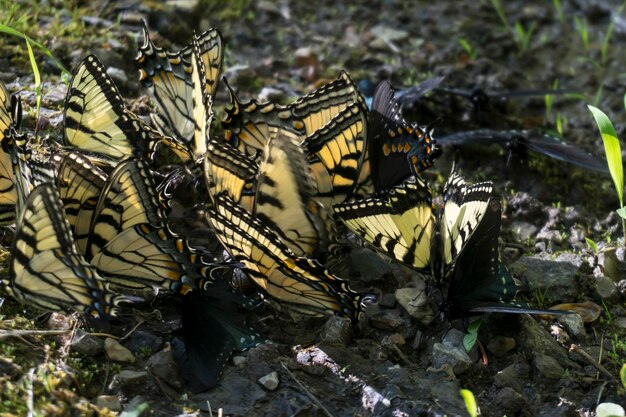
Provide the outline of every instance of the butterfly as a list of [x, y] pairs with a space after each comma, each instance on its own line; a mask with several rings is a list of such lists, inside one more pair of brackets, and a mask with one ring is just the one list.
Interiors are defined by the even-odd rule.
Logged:
[[470, 131], [448, 134], [438, 138], [439, 144], [456, 146], [502, 144], [511, 149], [525, 148], [577, 166], [603, 173], [609, 173], [606, 162], [600, 157], [593, 156], [579, 148], [563, 141], [554, 135], [537, 130], [514, 130], [500, 131], [489, 129], [479, 129]]
[[3, 146], [0, 150], [0, 225], [5, 226], [12, 225], [15, 221], [15, 207], [18, 197], [14, 179], [13, 168], [13, 159], [9, 149], [17, 131], [20, 129], [22, 112], [20, 102], [18, 98], [10, 95], [4, 84], [0, 81], [0, 142]]
[[65, 218], [62, 204], [54, 185], [46, 183], [35, 187], [26, 199], [24, 208], [17, 223], [9, 269], [8, 288], [11, 294], [20, 301], [29, 303], [48, 310], [56, 310], [70, 308], [94, 317], [106, 317], [115, 313], [116, 305], [124, 298], [109, 291], [103, 279], [93, 266], [89, 265], [77, 250], [73, 240], [69, 226]]
[[192, 158], [188, 150], [174, 139], [163, 135], [151, 128], [135, 115], [127, 109], [120, 93], [113, 81], [108, 75], [104, 66], [94, 55], [90, 55], [80, 63], [69, 86], [65, 103], [64, 114], [65, 119], [63, 144], [87, 152], [94, 153], [118, 161], [134, 156], [142, 157], [151, 160], [158, 147], [164, 145], [181, 160], [185, 161]]
[[155, 45], [150, 38], [144, 21], [144, 41], [135, 60], [140, 72], [140, 82], [146, 88], [156, 104], [158, 112], [152, 114], [153, 125], [164, 134], [171, 134], [189, 148], [193, 147], [194, 158], [200, 158], [206, 150], [205, 138], [207, 129], [206, 112], [211, 112], [212, 100], [215, 95], [220, 76], [224, 50], [221, 35], [217, 29], [210, 29], [198, 36], [194, 36], [192, 43], [178, 52], [170, 52]]
[[357, 293], [350, 289], [347, 282], [331, 274], [315, 260], [303, 257], [297, 257], [271, 228], [237, 204], [226, 194], [216, 195], [216, 204], [208, 209], [207, 218], [214, 229], [218, 238], [235, 259], [243, 264], [243, 270], [261, 289], [269, 297], [280, 303], [288, 303], [290, 307], [300, 312], [311, 315], [330, 314], [339, 314], [356, 319], [367, 303], [373, 300], [371, 296]]
[[368, 121], [368, 144], [371, 178], [376, 192], [388, 189], [411, 175], [416, 175], [433, 165], [440, 152], [432, 135], [432, 131], [428, 127], [406, 122], [400, 106], [394, 97], [394, 91], [388, 81], [382, 81], [376, 88]]
[[365, 109], [364, 101], [353, 81], [346, 72], [342, 70], [337, 79], [302, 97], [287, 106], [283, 106], [270, 102], [260, 104], [255, 99], [244, 104], [226, 82], [230, 94], [230, 107], [226, 108], [226, 115], [222, 122], [225, 132], [225, 141], [245, 154], [258, 160], [267, 142], [270, 127], [275, 127], [287, 129], [304, 136], [309, 136], [327, 124], [350, 104], [357, 103]]
[[215, 265], [207, 259], [207, 253], [190, 248], [185, 238], [170, 231], [167, 225], [165, 196], [157, 192], [153, 177], [145, 162], [138, 159], [131, 159], [121, 162], [109, 176], [98, 170], [85, 158], [77, 154], [70, 154], [65, 158], [59, 170], [57, 185], [72, 228], [75, 232], [78, 244], [86, 259], [109, 281], [123, 288], [133, 289], [150, 288], [161, 288], [184, 293], [191, 289], [210, 286], [215, 277], [215, 273], [221, 266]]

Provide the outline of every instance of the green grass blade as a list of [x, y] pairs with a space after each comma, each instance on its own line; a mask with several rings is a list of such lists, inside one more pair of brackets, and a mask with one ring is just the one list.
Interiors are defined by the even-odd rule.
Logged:
[[623, 196], [624, 182], [621, 150], [619, 141], [613, 125], [604, 112], [593, 106], [588, 105], [589, 110], [592, 112], [603, 140], [608, 166], [617, 191], [620, 204], [620, 207], [623, 207]]
[[620, 379], [625, 390], [626, 388], [626, 364], [623, 364], [623, 365], [620, 371]]
[[71, 73], [66, 69], [60, 61], [56, 58], [54, 56], [49, 49], [48, 49], [42, 44], [36, 41], [29, 37], [25, 34], [12, 28], [11, 27], [0, 23], [0, 33], [4, 33], [21, 38], [27, 39], [28, 42], [33, 45], [39, 49], [54, 62], [55, 65], [65, 74], [71, 77]]
[[465, 403], [468, 413], [472, 417], [476, 417], [478, 412], [478, 407], [475, 398], [473, 394], [470, 390], [464, 389], [460, 389], [460, 393]]
[[24, 37], [27, 46], [29, 57], [33, 72], [34, 76], [36, 93], [36, 120], [39, 121], [40, 110], [41, 106], [41, 96], [42, 98], [41, 89], [41, 79], [36, 60], [35, 56], [30, 43], [28, 37]]

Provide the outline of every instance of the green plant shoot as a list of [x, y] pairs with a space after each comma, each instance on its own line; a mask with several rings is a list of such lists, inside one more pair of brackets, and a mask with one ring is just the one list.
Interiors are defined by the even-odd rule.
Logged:
[[596, 242], [591, 239], [587, 237], [585, 237], [585, 240], [588, 246], [594, 253], [598, 253], [599, 250], [597, 245]]
[[620, 372], [620, 379], [623, 386], [626, 391], [626, 364], [623, 364], [621, 369]]
[[470, 417], [476, 417], [478, 412], [478, 407], [475, 398], [473, 394], [470, 390], [464, 389], [460, 389], [460, 393], [463, 399]]
[[475, 344], [478, 336], [477, 332], [483, 320], [479, 319], [470, 324], [468, 327], [468, 333], [464, 336], [463, 341], [464, 348], [468, 353], [472, 349]]
[[616, 189], [620, 206], [617, 212], [622, 219], [622, 227], [626, 245], [626, 210], [623, 203], [624, 177], [620, 143], [612, 123], [606, 114], [594, 106], [588, 105], [589, 110], [591, 111], [601, 134], [604, 145], [608, 167]]
[[42, 97], [41, 90], [41, 79], [36, 60], [31, 46], [28, 37], [24, 37], [27, 47], [30, 61], [32, 68], [34, 76], [35, 83], [36, 97], [36, 120], [39, 121], [40, 110]]

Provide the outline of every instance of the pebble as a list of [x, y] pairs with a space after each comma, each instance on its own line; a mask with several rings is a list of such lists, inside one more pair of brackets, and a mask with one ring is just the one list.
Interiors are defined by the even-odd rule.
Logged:
[[123, 388], [140, 387], [144, 385], [150, 375], [145, 371], [122, 370], [116, 375], [115, 375], [111, 384], [113, 386], [118, 385]]
[[533, 357], [533, 365], [536, 370], [544, 377], [550, 379], [559, 379], [563, 376], [564, 370], [559, 364], [557, 360], [552, 357], [548, 355], [539, 353], [535, 353]]
[[625, 417], [626, 413], [623, 407], [617, 404], [608, 402], [606, 403], [602, 403], [597, 406], [596, 411], [596, 415], [599, 417], [606, 417], [610, 416], [615, 417]]
[[613, 319], [612, 324], [614, 326], [617, 328], [624, 329], [626, 329], [626, 317], [622, 316], [621, 316]]
[[586, 331], [583, 320], [580, 315], [576, 314], [568, 314], [564, 315], [557, 316], [557, 321], [567, 330], [568, 334], [574, 338], [579, 340], [587, 336]]
[[394, 308], [396, 305], [396, 295], [393, 293], [386, 293], [379, 297], [378, 302], [377, 304], [382, 308]]
[[510, 337], [501, 336], [497, 336], [491, 339], [487, 345], [487, 348], [494, 356], [499, 357], [505, 356], [506, 354], [515, 348], [517, 344], [514, 338]]
[[164, 349], [151, 356], [146, 363], [147, 368], [152, 374], [157, 376], [160, 378], [173, 388], [182, 388], [183, 385], [179, 378], [179, 368], [173, 357], [170, 345], [168, 344]]
[[499, 387], [509, 387], [520, 393], [522, 393], [524, 389], [522, 383], [528, 379], [530, 372], [530, 367], [524, 362], [519, 362], [511, 365], [496, 373], [494, 380], [495, 385]]
[[260, 378], [259, 378], [258, 382], [264, 387], [269, 390], [272, 391], [278, 388], [279, 383], [278, 372], [274, 371], [270, 373]]
[[523, 256], [513, 263], [510, 268], [512, 275], [522, 280], [526, 278], [530, 287], [543, 293], [545, 300], [547, 304], [574, 300], [578, 294], [578, 286], [574, 278], [578, 272], [581, 259], [577, 257], [574, 259], [557, 257], [557, 259], [552, 259], [545, 255], [534, 255], [532, 256]]
[[516, 415], [528, 405], [525, 397], [513, 389], [509, 387], [504, 387], [496, 394], [495, 403], [499, 407], [508, 414]]
[[399, 311], [395, 309], [388, 309], [386, 310], [382, 310], [370, 317], [370, 322], [371, 326], [377, 329], [382, 330], [396, 330], [404, 325], [404, 321], [400, 315]]
[[116, 395], [101, 395], [97, 397], [96, 402], [97, 406], [103, 408], [105, 407], [111, 411], [118, 412], [122, 410], [122, 406], [119, 399]]
[[382, 25], [376, 25], [369, 31], [373, 34], [387, 42], [392, 42], [401, 41], [407, 39], [409, 35], [407, 31], [386, 26]]
[[125, 86], [128, 82], [128, 77], [124, 71], [118, 68], [114, 67], [108, 67], [106, 70], [107, 73], [113, 80], [118, 86]]
[[535, 237], [539, 229], [534, 225], [528, 222], [522, 221], [515, 221], [511, 223], [511, 230], [517, 235], [517, 239], [521, 241], [525, 242]]
[[297, 49], [294, 55], [294, 67], [299, 68], [307, 66], [312, 66], [317, 64], [318, 60], [317, 56], [310, 47], [302, 47]]
[[285, 96], [285, 92], [279, 89], [274, 88], [270, 87], [263, 87], [256, 98], [261, 102], [274, 101], [278, 101], [282, 100]]
[[321, 329], [320, 338], [322, 342], [336, 346], [346, 346], [350, 341], [351, 323], [349, 319], [337, 316], [331, 316], [324, 324]]
[[459, 375], [467, 371], [471, 367], [472, 362], [465, 350], [458, 348], [445, 345], [442, 343], [434, 343], [432, 350], [432, 366], [437, 369], [441, 368], [445, 365], [450, 366], [455, 375]]
[[238, 356], [233, 356], [232, 361], [233, 365], [237, 367], [243, 367], [245, 366], [247, 362], [247, 358], [246, 357], [237, 355]]
[[106, 338], [104, 342], [104, 348], [107, 358], [114, 361], [121, 362], [133, 363], [135, 361], [135, 357], [131, 351], [123, 346], [118, 342], [114, 339], [110, 338]]
[[93, 336], [81, 329], [77, 329], [71, 342], [71, 349], [84, 355], [89, 356], [95, 356], [103, 352], [104, 346], [104, 342], [100, 337]]
[[427, 325], [431, 323], [435, 315], [432, 309], [429, 298], [423, 286], [420, 288], [400, 288], [395, 291], [396, 301], [406, 310], [408, 314], [422, 324]]
[[605, 300], [610, 300], [616, 298], [617, 294], [618, 294], [616, 286], [613, 280], [605, 276], [597, 276], [596, 279], [596, 292], [598, 296]]

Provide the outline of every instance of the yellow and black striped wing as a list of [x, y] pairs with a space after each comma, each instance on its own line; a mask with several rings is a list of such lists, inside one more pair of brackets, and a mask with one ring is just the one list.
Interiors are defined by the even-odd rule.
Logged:
[[458, 255], [481, 222], [484, 215], [488, 208], [494, 185], [490, 182], [484, 182], [468, 185], [463, 177], [459, 175], [454, 167], [444, 188], [444, 206], [439, 225], [443, 246], [443, 257], [444, 265], [448, 266], [453, 263]]
[[211, 276], [212, 264], [205, 263], [203, 255], [190, 247], [184, 238], [171, 232], [167, 227], [163, 204], [158, 195], [150, 172], [145, 164], [138, 159], [131, 159], [120, 163], [110, 176], [101, 194], [92, 219], [87, 247], [87, 259], [110, 281], [127, 288], [142, 288], [149, 287], [170, 289], [177, 292], [185, 292], [192, 288], [202, 287]]
[[316, 199], [328, 208], [335, 204], [346, 201], [352, 194], [359, 178], [364, 159], [365, 149], [367, 118], [366, 110], [355, 102], [342, 111], [325, 126], [319, 129], [305, 139], [303, 143], [308, 155], [308, 161], [317, 186]]
[[247, 210], [252, 211], [254, 206], [256, 177], [258, 172], [259, 166], [254, 160], [227, 144], [212, 140], [209, 141], [206, 155], [204, 159], [204, 171], [206, 187], [210, 198], [213, 202], [216, 195], [223, 193], [227, 193], [229, 197], [239, 204]]
[[296, 119], [288, 108], [272, 102], [260, 103], [256, 100], [251, 100], [246, 103], [241, 102], [232, 88], [224, 81], [229, 91], [230, 97], [230, 107], [226, 107], [226, 117], [221, 121], [225, 130], [224, 137], [225, 141], [246, 155], [258, 161], [262, 158], [262, 153], [269, 140], [272, 130], [278, 128], [288, 130], [305, 135], [304, 125], [300, 120]]
[[12, 159], [7, 147], [14, 130], [20, 127], [15, 125], [20, 122], [14, 119], [11, 103], [11, 97], [4, 84], [0, 81], [0, 143], [2, 143], [2, 149], [0, 149], [0, 226], [7, 226], [13, 224], [15, 220], [15, 205], [17, 201], [17, 194], [14, 182]]
[[64, 208], [66, 216], [74, 237], [78, 251], [82, 254], [86, 253], [91, 224], [97, 203], [109, 176], [84, 156], [77, 152], [71, 152], [63, 158], [56, 179], [56, 183]]
[[393, 188], [381, 197], [334, 205], [334, 213], [349, 229], [368, 243], [377, 250], [410, 267], [417, 269], [426, 269], [430, 267], [431, 259], [431, 245], [435, 228], [435, 218], [432, 208], [432, 194], [430, 189], [422, 179], [411, 179]]
[[288, 304], [299, 310], [313, 315], [326, 314], [341, 314], [355, 319], [361, 309], [364, 296], [349, 289], [347, 282], [330, 274], [315, 261], [297, 258], [272, 230], [257, 218], [233, 202], [228, 196], [220, 195], [216, 199], [216, 206], [208, 212], [207, 217], [221, 242], [234, 258], [244, 265], [243, 269], [267, 295], [279, 302]]
[[197, 55], [204, 68], [202, 75], [205, 93], [214, 98], [220, 76], [223, 57], [223, 45], [220, 33], [215, 29], [210, 29], [199, 36], [195, 36], [192, 44], [177, 52], [170, 52], [155, 45], [150, 38], [146, 27], [144, 25], [144, 41], [135, 60], [140, 72], [140, 80], [142, 84], [148, 91], [158, 108], [158, 112], [153, 119], [156, 128], [162, 132], [172, 134], [188, 146], [194, 141], [196, 125], [194, 117], [194, 109], [193, 94], [195, 82], [192, 78], [197, 75], [192, 64], [193, 44], [197, 44]]
[[304, 152], [300, 145], [302, 137], [284, 129], [274, 129], [270, 139], [264, 151], [256, 183], [256, 195], [254, 203], [254, 214], [274, 231], [297, 256], [310, 256], [319, 250], [324, 251], [328, 240], [325, 226], [322, 220], [323, 216], [322, 210], [313, 199], [316, 189]]
[[199, 159], [206, 154], [211, 124], [213, 117], [213, 112], [212, 108], [214, 93], [213, 87], [217, 86], [216, 82], [210, 87], [207, 82], [208, 77], [207, 72], [212, 68], [207, 68], [205, 62], [202, 58], [199, 41], [195, 37], [192, 44], [192, 57], [191, 55], [193, 91], [192, 95], [193, 109], [192, 115], [195, 122], [194, 133], [194, 143], [193, 154], [195, 159]]
[[366, 108], [365, 102], [356, 85], [346, 71], [342, 71], [337, 79], [302, 97], [291, 104], [288, 107], [294, 117], [303, 122], [307, 136], [312, 134], [319, 129], [326, 125], [347, 107], [352, 104], [357, 104], [362, 108]]
[[114, 313], [114, 307], [121, 298], [108, 291], [102, 279], [93, 267], [89, 265], [76, 250], [68, 224], [64, 217], [64, 211], [56, 190], [52, 184], [43, 184], [38, 186], [30, 193], [16, 231], [9, 273], [9, 287], [12, 294], [21, 301], [49, 310], [56, 310], [70, 308], [92, 316], [105, 317]]
[[64, 144], [78, 149], [82, 151], [93, 152], [116, 160], [120, 160], [134, 156], [150, 157], [156, 142], [161, 139], [161, 135], [147, 126], [137, 117], [126, 109], [123, 99], [113, 81], [106, 73], [106, 69], [94, 55], [90, 55], [81, 62], [69, 86], [65, 104], [65, 111]]

